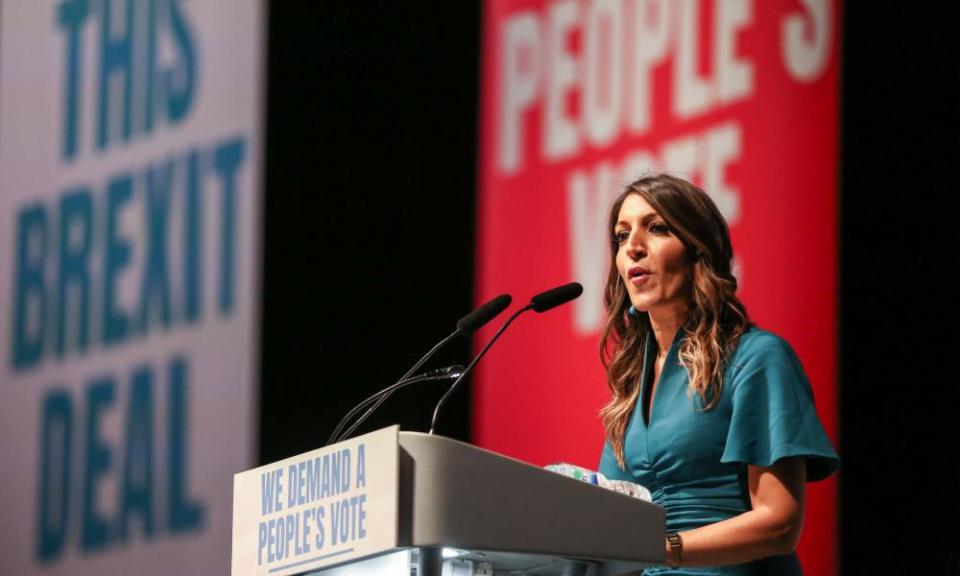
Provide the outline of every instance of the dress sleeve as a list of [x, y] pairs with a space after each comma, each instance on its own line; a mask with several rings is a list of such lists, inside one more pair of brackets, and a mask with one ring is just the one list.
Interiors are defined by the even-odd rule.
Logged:
[[605, 441], [597, 472], [599, 472], [608, 479], [613, 480], [623, 480], [636, 482], [636, 480], [630, 472], [621, 469], [618, 464], [614, 453], [610, 445], [609, 441]]
[[811, 387], [799, 361], [789, 344], [772, 334], [767, 333], [756, 336], [743, 353], [735, 355], [729, 384], [732, 395], [732, 411], [731, 422], [721, 463], [738, 462], [767, 468], [784, 457], [805, 457], [807, 462], [807, 481], [816, 481], [826, 478], [838, 468], [839, 460], [816, 413]]

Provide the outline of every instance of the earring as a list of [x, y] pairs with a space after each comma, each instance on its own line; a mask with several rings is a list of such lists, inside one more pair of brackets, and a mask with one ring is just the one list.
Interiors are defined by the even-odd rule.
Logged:
[[635, 316], [637, 315], [637, 311], [635, 307], [632, 305], [628, 308], [627, 312], [629, 316]]

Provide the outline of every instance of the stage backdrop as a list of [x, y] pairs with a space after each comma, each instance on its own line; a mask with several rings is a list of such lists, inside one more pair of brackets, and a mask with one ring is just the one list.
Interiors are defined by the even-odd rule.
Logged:
[[[602, 285], [610, 259], [605, 228], [609, 205], [625, 184], [648, 171], [667, 171], [693, 180], [709, 192], [731, 225], [741, 295], [758, 325], [782, 335], [794, 345], [811, 379], [820, 416], [836, 444], [837, 91], [839, 3], [835, 0], [491, 0], [485, 3], [478, 238], [478, 302], [507, 291], [523, 302], [538, 291], [576, 279], [586, 287], [583, 296], [571, 305], [541, 315], [522, 316], [481, 364], [475, 382], [474, 439], [481, 445], [538, 464], [562, 460], [596, 468], [603, 436], [597, 412], [609, 396], [597, 350], [602, 318]], [[808, 516], [800, 553], [809, 574], [836, 573], [836, 478], [809, 486]]]
[[229, 572], [233, 474], [253, 464], [258, 301], [261, 113], [264, 4], [259, 0], [2, 0], [0, 8], [0, 360], [0, 574], [223, 574]]

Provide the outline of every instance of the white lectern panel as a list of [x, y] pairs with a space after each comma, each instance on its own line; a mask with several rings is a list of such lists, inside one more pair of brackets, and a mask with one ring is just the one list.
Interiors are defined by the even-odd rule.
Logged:
[[394, 426], [238, 474], [234, 477], [233, 576], [283, 576], [311, 571], [393, 549], [398, 546], [398, 427]]

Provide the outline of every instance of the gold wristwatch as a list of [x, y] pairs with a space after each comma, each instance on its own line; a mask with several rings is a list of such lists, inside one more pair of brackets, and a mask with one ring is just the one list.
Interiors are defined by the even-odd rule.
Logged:
[[668, 565], [672, 568], [679, 568], [682, 560], [683, 542], [681, 536], [677, 533], [671, 532], [666, 534], [666, 538], [669, 545], [670, 557], [668, 560]]

